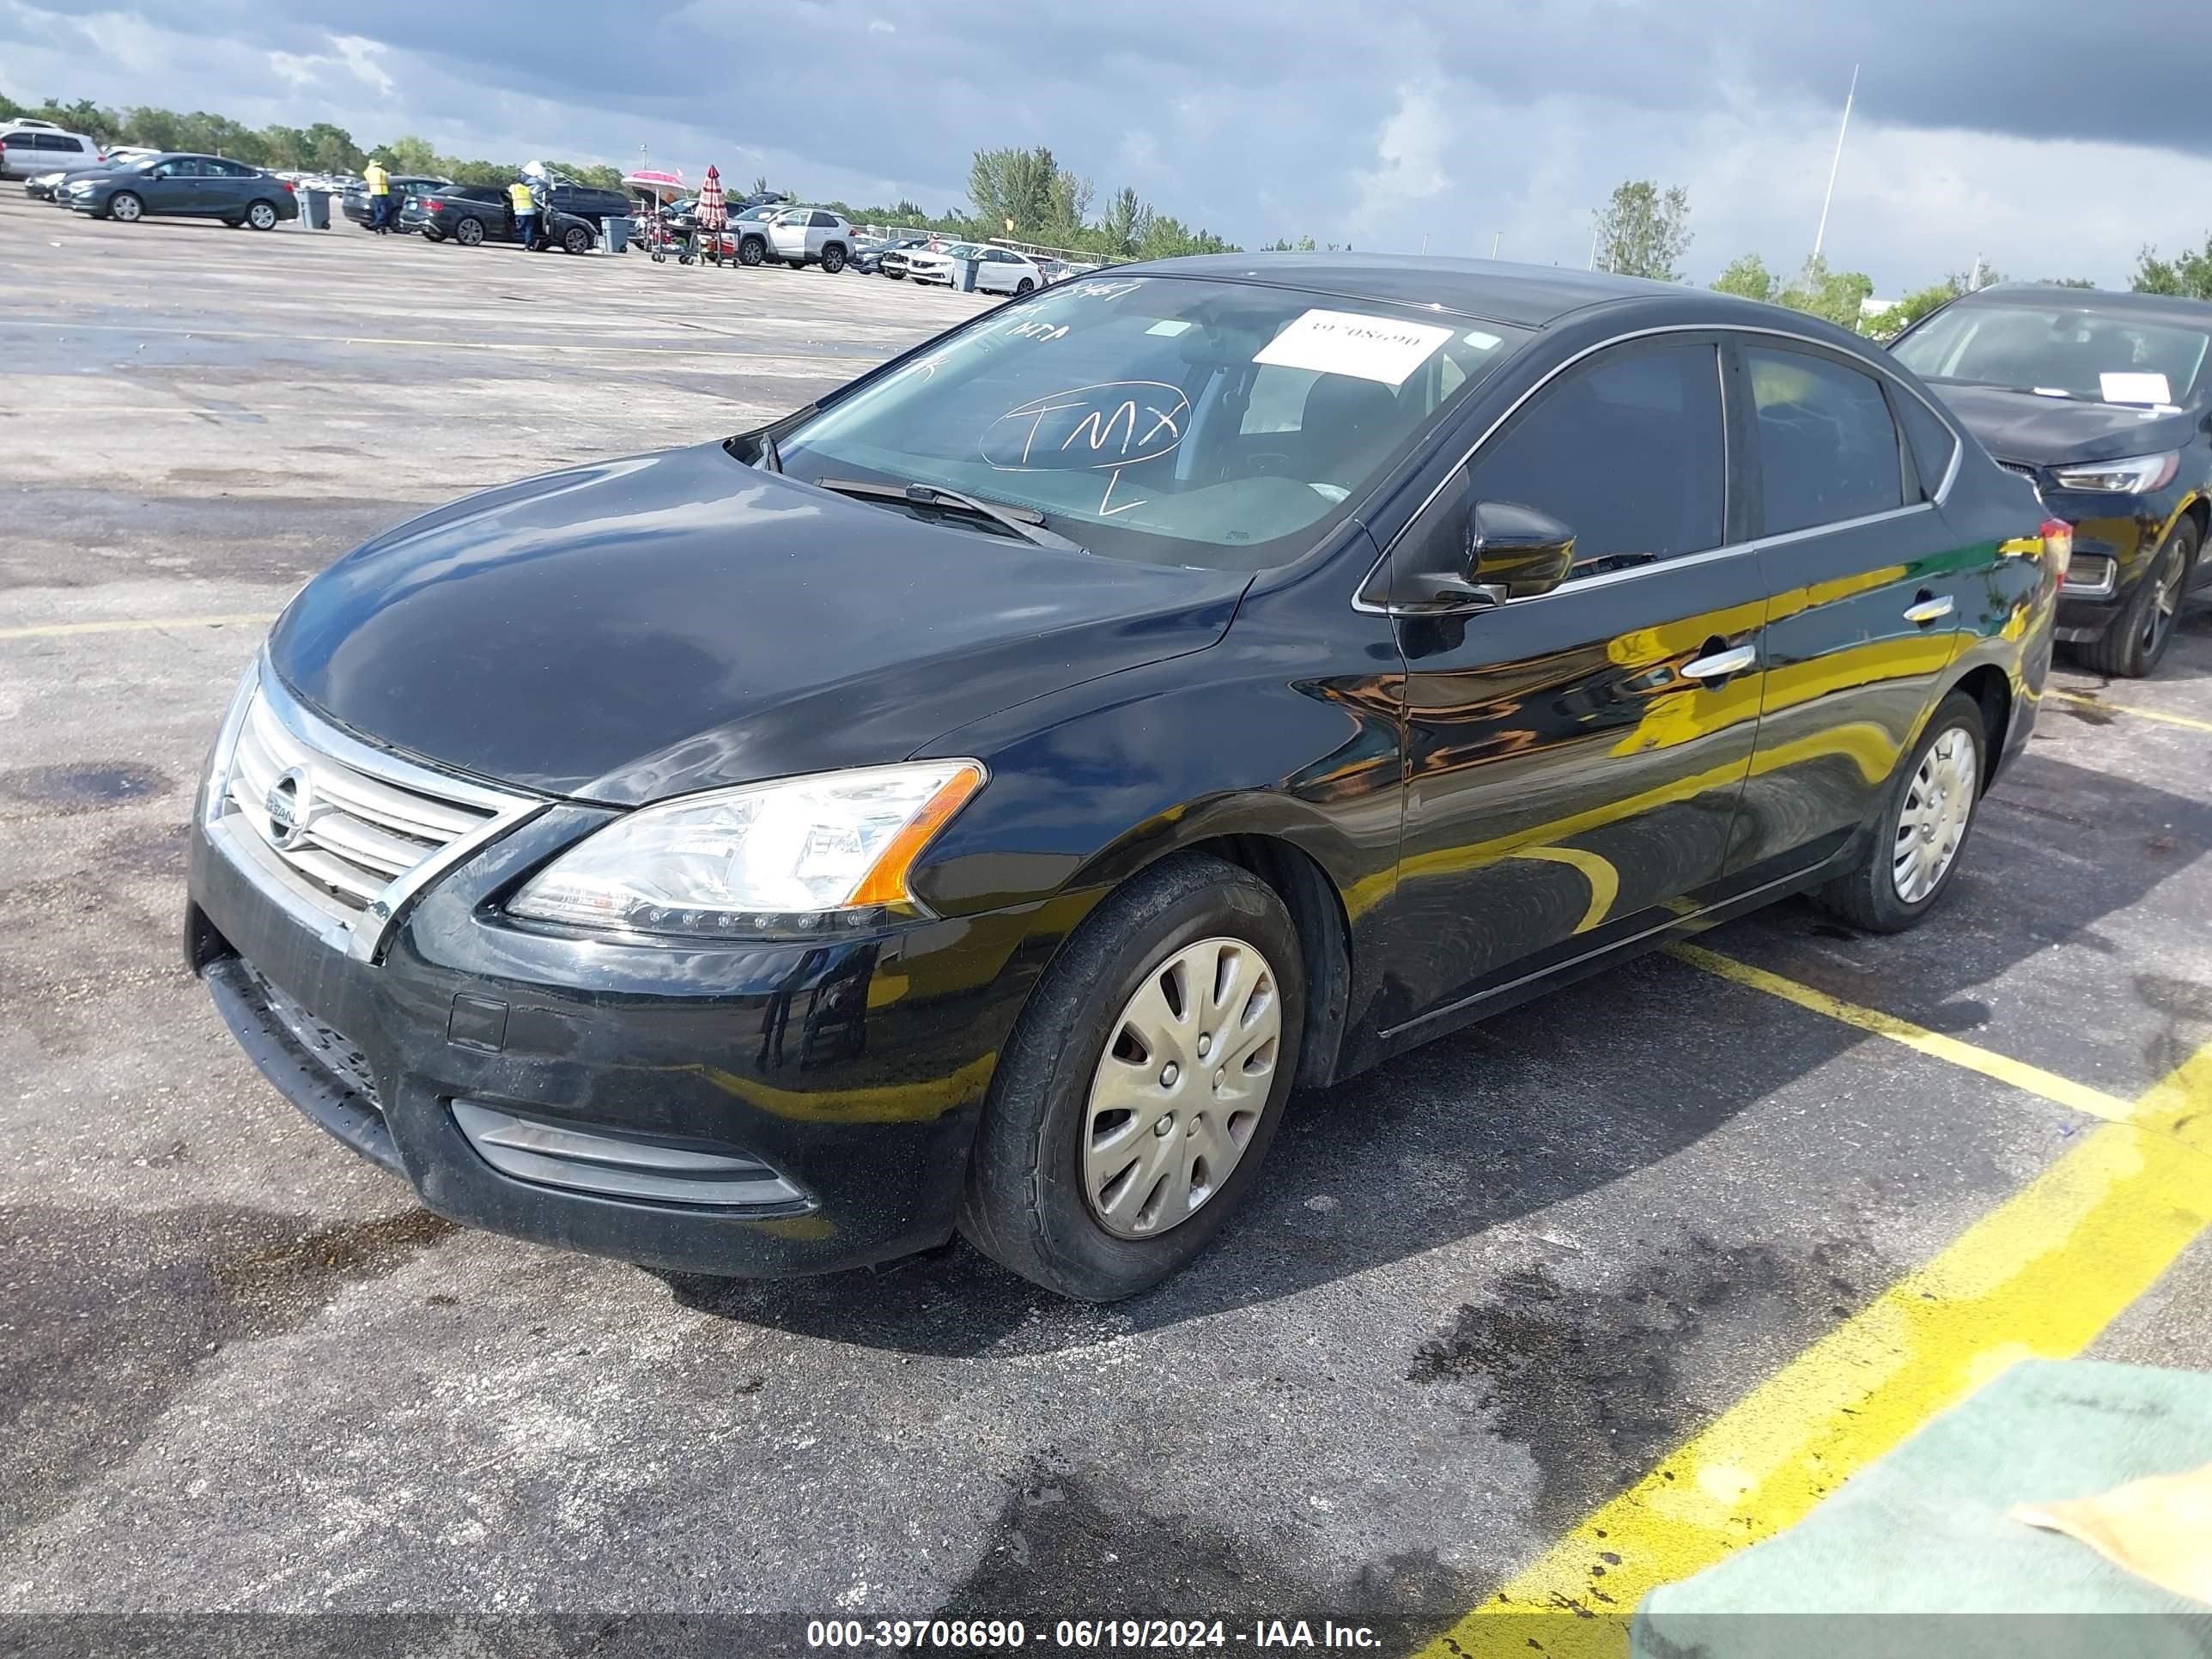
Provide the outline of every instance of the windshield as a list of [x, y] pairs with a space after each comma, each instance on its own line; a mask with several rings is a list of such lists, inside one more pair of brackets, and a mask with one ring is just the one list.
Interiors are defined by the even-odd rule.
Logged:
[[1970, 304], [1948, 307], [1896, 345], [1895, 356], [1928, 379], [1966, 381], [2095, 401], [2136, 404], [2178, 404], [2196, 397], [2212, 345], [2212, 333], [2204, 329], [2095, 313], [2077, 307]]
[[1199, 279], [1121, 276], [1073, 281], [991, 313], [777, 439], [781, 469], [803, 479], [927, 483], [1042, 513], [1050, 529], [1105, 556], [1230, 569], [1260, 569], [1293, 559], [1352, 507], [1403, 452], [1529, 337], [1527, 331], [1431, 310]]

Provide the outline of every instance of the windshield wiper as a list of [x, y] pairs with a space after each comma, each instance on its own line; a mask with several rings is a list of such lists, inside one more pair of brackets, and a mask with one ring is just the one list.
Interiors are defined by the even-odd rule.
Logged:
[[884, 500], [931, 509], [955, 511], [988, 520], [1036, 544], [1066, 550], [1085, 551], [1080, 544], [1045, 527], [1043, 514], [1033, 509], [997, 503], [935, 485], [920, 483], [895, 483], [823, 477], [812, 481], [817, 487], [833, 492], [866, 499]]

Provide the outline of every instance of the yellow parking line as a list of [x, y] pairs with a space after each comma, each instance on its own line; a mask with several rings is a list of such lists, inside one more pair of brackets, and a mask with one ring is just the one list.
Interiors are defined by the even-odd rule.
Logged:
[[165, 618], [106, 621], [38, 625], [0, 629], [0, 640], [4, 640], [177, 629], [268, 625], [276, 620], [276, 613], [245, 613]]
[[2053, 690], [2045, 690], [2045, 697], [2082, 707], [2095, 708], [2206, 732], [2212, 732], [2212, 722], [2129, 704], [2112, 703], [2101, 699]]
[[2129, 1121], [2136, 1109], [2118, 1097], [1872, 1009], [1843, 1000], [1811, 988], [1693, 945], [1671, 946], [1668, 953], [1705, 971], [1899, 1043], [1912, 1049], [2027, 1091], [2087, 1115], [2112, 1121]]
[[[1796, 1522], [1844, 1480], [2021, 1358], [2076, 1355], [2212, 1224], [2212, 1046], [2208, 1046], [2130, 1108], [2131, 1120], [2099, 1127], [2027, 1188], [1749, 1394], [1423, 1650], [1425, 1656], [1528, 1653], [1617, 1659], [1627, 1650], [1627, 1619], [1644, 1595]], [[1550, 1614], [1533, 1638], [1528, 1615]]]

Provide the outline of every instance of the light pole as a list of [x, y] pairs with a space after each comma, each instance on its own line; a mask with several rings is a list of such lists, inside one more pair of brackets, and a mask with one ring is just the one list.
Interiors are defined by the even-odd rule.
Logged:
[[1813, 251], [1813, 257], [1817, 260], [1820, 254], [1842, 150], [1848, 127], [1860, 67], [1855, 64], [1834, 153]]

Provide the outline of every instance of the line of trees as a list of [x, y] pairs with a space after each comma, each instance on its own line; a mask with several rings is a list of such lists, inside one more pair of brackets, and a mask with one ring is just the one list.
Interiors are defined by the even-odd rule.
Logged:
[[[1713, 289], [1802, 312], [1881, 340], [1887, 340], [1970, 289], [2006, 280], [2002, 274], [1985, 268], [1974, 274], [1954, 272], [1875, 312], [1865, 309], [1875, 289], [1872, 279], [1863, 272], [1832, 270], [1823, 255], [1814, 254], [1791, 276], [1772, 271], [1757, 252], [1735, 258], [1711, 285]], [[1598, 264], [1614, 272], [1673, 282], [1683, 280], [1674, 266], [1691, 240], [1687, 192], [1680, 186], [1662, 187], [1650, 179], [1631, 179], [1618, 185], [1595, 222], [1594, 250]], [[2130, 287], [2136, 291], [2212, 300], [2212, 232], [2203, 248], [2166, 259], [2149, 246], [2142, 249]], [[2094, 283], [2074, 276], [2039, 279], [2060, 287], [2088, 289]]]

